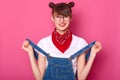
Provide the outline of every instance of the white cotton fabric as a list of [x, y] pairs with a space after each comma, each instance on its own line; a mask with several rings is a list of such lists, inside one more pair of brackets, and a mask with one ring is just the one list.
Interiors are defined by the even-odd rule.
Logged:
[[[68, 49], [63, 53], [58, 49], [57, 48], [53, 43], [52, 40], [52, 36], [51, 35], [49, 36], [44, 38], [39, 41], [37, 45], [47, 53], [51, 55], [50, 56], [54, 57], [67, 58], [68, 58], [79, 50], [86, 46], [87, 45], [88, 45], [86, 41], [84, 39], [74, 35], [72, 35], [72, 40], [70, 45]], [[76, 65], [77, 61], [77, 58], [76, 58], [72, 60], [72, 62], [74, 73], [76, 72], [76, 68], [77, 64]], [[48, 63], [46, 60], [46, 68]], [[39, 53], [40, 54], [44, 56], [43, 54]]]

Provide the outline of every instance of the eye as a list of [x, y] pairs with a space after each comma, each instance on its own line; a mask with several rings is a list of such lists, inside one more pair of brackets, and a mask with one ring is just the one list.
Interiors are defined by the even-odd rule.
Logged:
[[59, 18], [60, 18], [60, 15], [57, 15], [54, 17]]
[[70, 18], [68, 16], [64, 16], [64, 18]]

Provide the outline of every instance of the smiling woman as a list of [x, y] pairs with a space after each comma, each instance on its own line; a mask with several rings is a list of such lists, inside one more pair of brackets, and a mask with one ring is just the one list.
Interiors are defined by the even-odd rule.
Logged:
[[[59, 64], [64, 64], [65, 62], [60, 58], [67, 58], [71, 57], [75, 53], [83, 48], [88, 45], [86, 41], [84, 39], [73, 34], [72, 33], [69, 26], [72, 18], [72, 10], [71, 8], [75, 5], [74, 2], [64, 3], [60, 3], [54, 4], [52, 1], [51, 3], [50, 1], [49, 6], [52, 10], [52, 13], [51, 18], [55, 27], [55, 28], [51, 35], [40, 40], [37, 45], [46, 52], [46, 55], [50, 55], [50, 56], [59, 58], [60, 59], [60, 63], [56, 61], [57, 59], [51, 61], [53, 61]], [[78, 80], [84, 80], [86, 79], [91, 67], [97, 53], [101, 50], [101, 46], [100, 42], [96, 41], [93, 45], [91, 49], [90, 56], [88, 60], [87, 64], [85, 64], [85, 53], [87, 52], [82, 52], [82, 54], [77, 56], [78, 57], [73, 58], [71, 63], [72, 67], [70, 71], [71, 73], [73, 70], [73, 74], [67, 74], [68, 73], [67, 66], [64, 66], [66, 69], [62, 71], [60, 70], [61, 71], [51, 72], [47, 72], [50, 71], [46, 69], [51, 69], [51, 67], [49, 67], [49, 58], [45, 56], [41, 53], [37, 51], [38, 53], [38, 64], [36, 63], [34, 55], [34, 51], [32, 47], [29, 42], [30, 41], [24, 41], [22, 46], [23, 50], [25, 50], [29, 55], [32, 68], [34, 75], [36, 79], [37, 80], [71, 80], [75, 80], [76, 79], [74, 75], [77, 75]], [[53, 68], [54, 66], [54, 64], [53, 64], [52, 70], [56, 69], [57, 68]], [[57, 74], [63, 74], [61, 75], [53, 76]], [[51, 73], [51, 75], [49, 74], [45, 74], [47, 73]], [[64, 76], [66, 75], [66, 74], [70, 77]], [[74, 77], [71, 78], [71, 76], [72, 76]], [[47, 54], [48, 53], [50, 54]]]
[[74, 2], [71, 2], [67, 4], [66, 3], [62, 3], [54, 4], [52, 1], [49, 5], [50, 8], [52, 8], [52, 20], [54, 23], [56, 27], [56, 29], [59, 33], [59, 34], [63, 35], [69, 27], [72, 16], [72, 12], [71, 8], [74, 6]]

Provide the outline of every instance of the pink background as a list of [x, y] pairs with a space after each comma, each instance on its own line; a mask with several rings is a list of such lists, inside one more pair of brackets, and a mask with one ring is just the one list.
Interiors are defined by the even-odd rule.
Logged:
[[[34, 80], [34, 79], [30, 65], [29, 58], [26, 52], [24, 52], [21, 48], [23, 42], [26, 38], [30, 38], [32, 40], [37, 43], [40, 39], [51, 34], [51, 33], [54, 28], [53, 24], [50, 19], [51, 15], [51, 9], [47, 6], [50, 1], [56, 2], [54, 3], [63, 1], [65, 2], [69, 2], [70, 0], [60, 0], [62, 1], [56, 0], [0, 0], [0, 80]], [[76, 3], [75, 7], [73, 9], [73, 20], [71, 24], [71, 26], [73, 33], [84, 38], [89, 43], [94, 40], [98, 40], [101, 41], [103, 47], [101, 51], [97, 56], [94, 63], [90, 73], [88, 76], [88, 80], [120, 80], [120, 48], [118, 47], [120, 44], [120, 1], [118, 0], [72, 0]]]

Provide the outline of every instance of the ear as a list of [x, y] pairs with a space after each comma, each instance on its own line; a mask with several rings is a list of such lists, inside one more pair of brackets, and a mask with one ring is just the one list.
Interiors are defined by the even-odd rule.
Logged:
[[72, 21], [72, 17], [71, 16], [70, 21]]
[[51, 17], [52, 22], [54, 22], [54, 19], [52, 14]]

